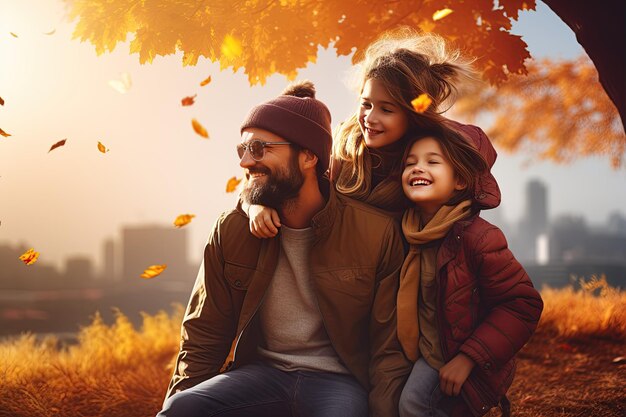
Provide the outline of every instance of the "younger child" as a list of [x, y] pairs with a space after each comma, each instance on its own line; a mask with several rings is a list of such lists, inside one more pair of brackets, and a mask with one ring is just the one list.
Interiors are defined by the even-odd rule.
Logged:
[[512, 381], [515, 367], [513, 357], [530, 338], [539, 320], [543, 303], [525, 271], [507, 247], [506, 239], [500, 229], [479, 217], [479, 210], [496, 207], [500, 201], [500, 190], [490, 171], [497, 154], [488, 139], [478, 127], [469, 140], [456, 131], [441, 125], [420, 134], [408, 142], [403, 158], [401, 181], [404, 193], [413, 205], [403, 215], [402, 228], [410, 248], [402, 268], [398, 304], [398, 337], [405, 353], [415, 364], [400, 398], [400, 416], [480, 416], [499, 403], [504, 415], [509, 415], [509, 405], [505, 394]]

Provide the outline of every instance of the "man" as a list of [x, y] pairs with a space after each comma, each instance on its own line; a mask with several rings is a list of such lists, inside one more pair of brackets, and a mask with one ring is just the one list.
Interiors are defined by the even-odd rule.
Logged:
[[238, 152], [247, 178], [242, 197], [247, 204], [259, 204], [275, 208], [279, 214], [282, 227], [277, 238], [259, 240], [249, 232], [248, 219], [241, 206], [220, 216], [205, 248], [204, 257], [182, 325], [182, 339], [174, 373], [159, 417], [228, 416], [293, 416], [364, 417], [369, 415], [383, 417], [396, 416], [401, 389], [411, 368], [396, 339], [396, 298], [399, 270], [403, 261], [403, 249], [398, 229], [391, 218], [365, 205], [336, 194], [324, 174], [329, 165], [331, 142], [330, 113], [325, 105], [316, 99], [313, 84], [306, 82], [295, 86], [277, 98], [253, 108], [242, 125]]

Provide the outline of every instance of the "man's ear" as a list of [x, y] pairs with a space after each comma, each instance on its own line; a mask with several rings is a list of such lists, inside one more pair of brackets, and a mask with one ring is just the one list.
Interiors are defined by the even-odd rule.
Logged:
[[318, 157], [311, 150], [307, 149], [302, 149], [301, 152], [300, 162], [303, 169], [308, 169], [313, 168], [314, 170], [318, 162]]

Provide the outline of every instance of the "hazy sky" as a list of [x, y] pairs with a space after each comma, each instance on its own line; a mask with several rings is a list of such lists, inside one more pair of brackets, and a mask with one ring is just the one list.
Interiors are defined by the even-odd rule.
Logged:
[[[228, 178], [241, 175], [234, 147], [239, 138], [239, 124], [253, 105], [276, 96], [288, 82], [282, 76], [272, 76], [264, 87], [250, 87], [243, 73], [220, 72], [218, 65], [201, 59], [196, 67], [181, 67], [181, 54], [156, 58], [152, 64], [139, 65], [137, 55], [129, 55], [128, 44], [119, 45], [113, 53], [97, 56], [92, 45], [71, 39], [74, 23], [68, 21], [64, 4], [55, 0], [0, 0], [0, 96], [7, 102], [0, 109], [0, 127], [13, 136], [0, 139], [0, 243], [25, 243], [42, 253], [38, 261], [60, 265], [68, 255], [83, 254], [101, 261], [102, 241], [108, 237], [118, 238], [120, 226], [141, 223], [170, 224], [178, 214], [193, 213], [197, 216], [189, 226], [191, 257], [199, 260], [206, 237], [218, 213], [233, 206], [236, 196], [224, 192]], [[531, 155], [508, 156], [501, 151], [494, 170], [503, 192], [502, 214], [509, 221], [518, 221], [524, 205], [524, 184], [531, 178], [540, 178], [549, 188], [549, 208], [551, 217], [567, 212], [584, 215], [594, 223], [604, 222], [609, 213], [618, 209], [626, 214], [626, 170], [612, 170], [607, 159], [584, 159], [568, 166], [536, 161]], [[512, 31], [524, 37], [533, 56], [571, 58], [583, 53], [572, 32], [541, 2], [537, 12], [523, 13]], [[322, 50], [317, 63], [300, 72], [299, 78], [309, 78], [316, 83], [319, 98], [329, 104], [335, 125], [355, 110], [357, 96], [342, 83], [351, 61]], [[122, 73], [130, 73], [133, 85], [126, 94], [120, 94], [108, 84]], [[211, 139], [200, 138], [191, 128], [191, 118], [196, 118], [208, 129]], [[198, 93], [195, 106], [181, 107], [180, 99]], [[49, 146], [67, 137], [67, 145], [48, 153]], [[96, 150], [98, 140], [111, 150], [104, 155]], [[211, 75], [212, 83], [199, 88], [200, 81]]]

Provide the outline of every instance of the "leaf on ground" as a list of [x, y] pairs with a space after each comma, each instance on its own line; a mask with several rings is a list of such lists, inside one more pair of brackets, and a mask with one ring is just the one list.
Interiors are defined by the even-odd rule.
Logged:
[[190, 106], [194, 104], [195, 102], [194, 100], [197, 95], [197, 94], [193, 96], [188, 96], [182, 99], [181, 102], [182, 106]]
[[120, 74], [120, 79], [114, 79], [109, 81], [110, 86], [121, 94], [127, 93], [130, 89], [132, 85], [132, 80], [131, 82], [130, 74], [126, 72]]
[[424, 93], [422, 94], [421, 94], [416, 98], [411, 101], [411, 103], [414, 109], [417, 113], [422, 113], [426, 111], [431, 104], [432, 102], [431, 98], [425, 93]]
[[207, 76], [209, 77], [207, 78], [200, 83], [200, 85], [201, 87], [206, 85], [210, 83], [211, 81], [211, 76]]
[[53, 150], [59, 147], [61, 147], [65, 145], [67, 139], [62, 139], [64, 140], [61, 140], [52, 145], [48, 152], [48, 153]]
[[199, 135], [203, 137], [208, 139], [209, 137], [208, 131], [195, 119], [192, 119], [192, 126], [195, 132]]
[[99, 140], [97, 146], [98, 150], [102, 153], [105, 153], [109, 151], [109, 149], [104, 146]]
[[612, 361], [612, 363], [617, 364], [621, 364], [626, 363], [626, 357], [620, 356], [615, 358]]
[[160, 275], [167, 267], [166, 263], [161, 265], [152, 265], [150, 266], [146, 269], [144, 271], [140, 276], [141, 278], [150, 279]]
[[4, 136], [2, 137], [8, 137], [12, 135], [5, 132], [5, 131], [0, 128], [0, 135]]
[[190, 223], [195, 216], [194, 214], [184, 214], [177, 216], [177, 217], [173, 223], [175, 227], [180, 228]]
[[453, 13], [453, 10], [448, 8], [444, 8], [435, 12], [432, 17], [433, 21], [441, 20], [450, 14]]
[[242, 180], [243, 179], [238, 179], [234, 176], [228, 180], [226, 187], [226, 192], [229, 193], [234, 192]]
[[40, 253], [33, 250], [35, 249], [31, 248], [30, 249], [26, 251], [26, 252], [19, 256], [19, 259], [23, 261], [26, 265], [31, 265], [36, 262], [38, 258]]

